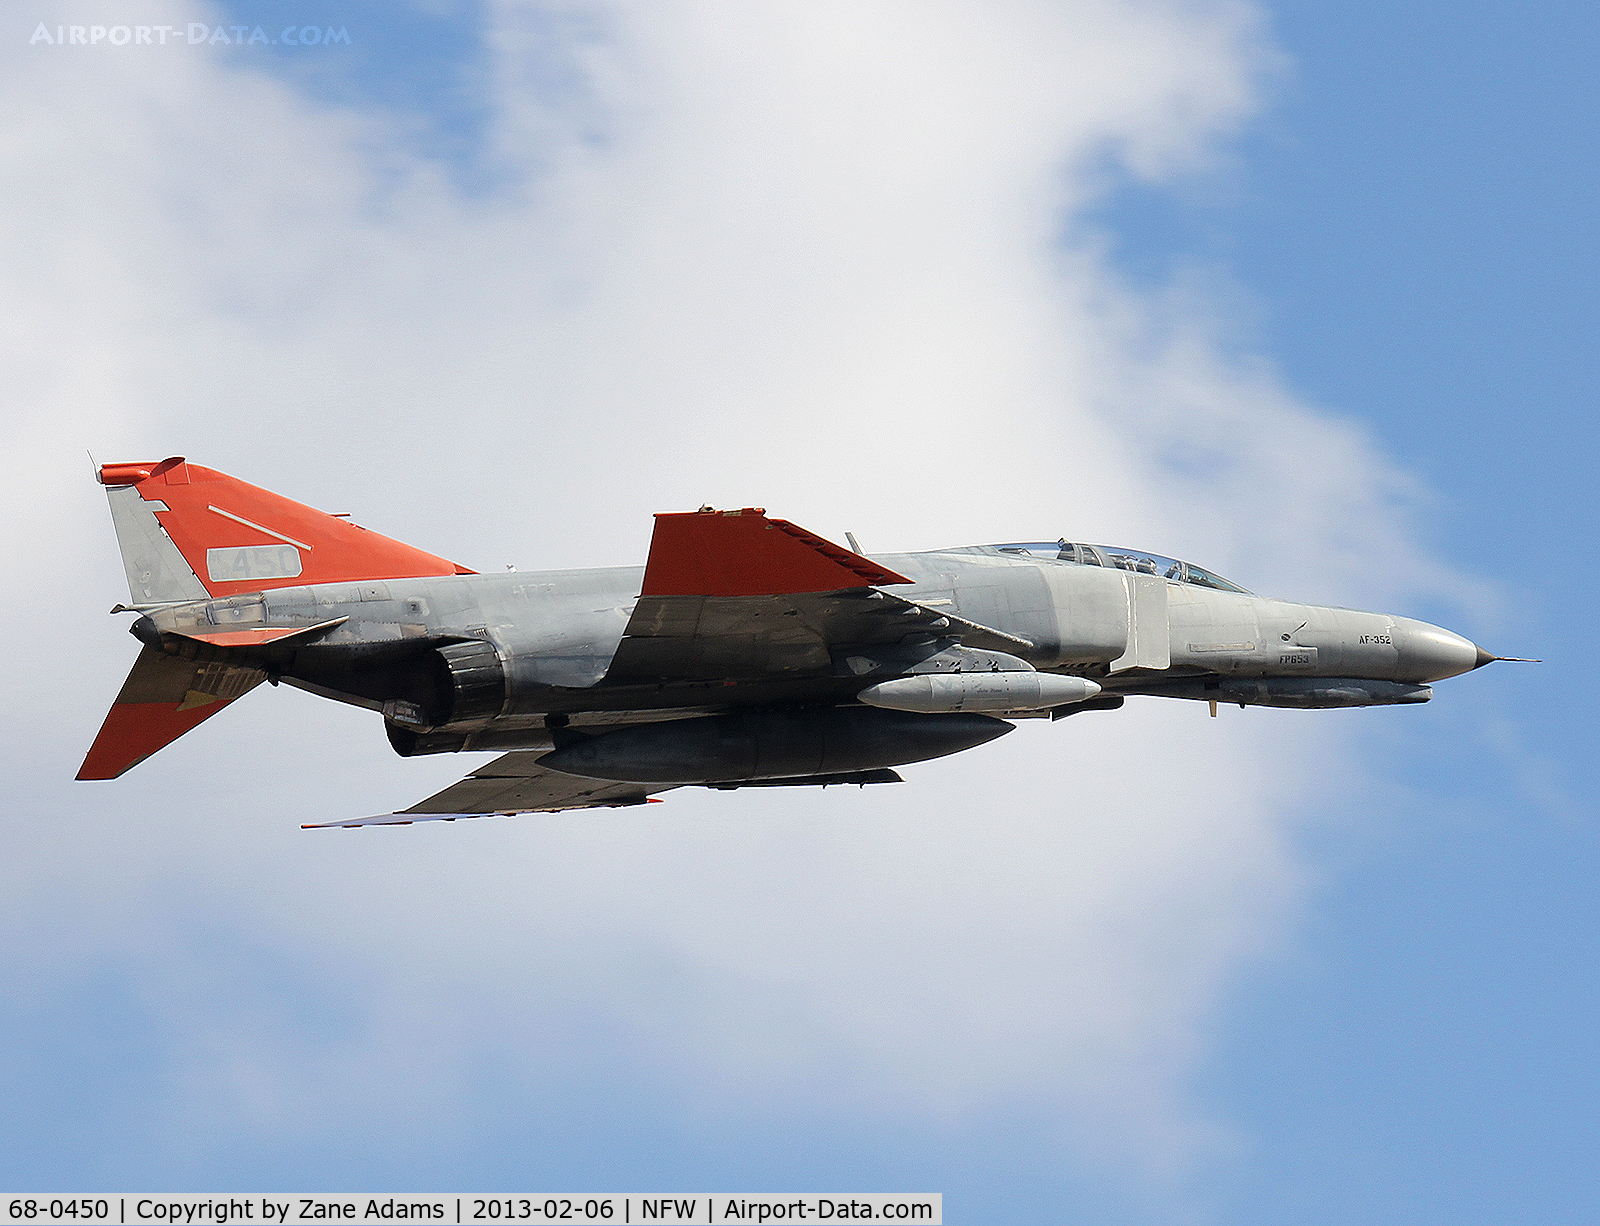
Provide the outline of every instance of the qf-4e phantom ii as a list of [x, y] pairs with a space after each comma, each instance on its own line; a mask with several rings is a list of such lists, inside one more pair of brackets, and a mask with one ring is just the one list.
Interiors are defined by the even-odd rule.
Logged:
[[1119, 708], [1131, 694], [1272, 707], [1324, 708], [1423, 703], [1433, 683], [1498, 659], [1453, 632], [1409, 618], [1260, 597], [1196, 565], [1136, 550], [1062, 540], [971, 546], [870, 558], [755, 508], [657, 514], [645, 567], [482, 574], [177, 457], [99, 466], [131, 588], [132, 632], [143, 646], [77, 777], [115, 779], [265, 680], [379, 712], [392, 747], [403, 756], [474, 750], [506, 751], [456, 784], [402, 812], [321, 824], [352, 826], [641, 804], [674, 787], [740, 788], [900, 782], [894, 767], [968, 750], [1013, 730], [1013, 721]]

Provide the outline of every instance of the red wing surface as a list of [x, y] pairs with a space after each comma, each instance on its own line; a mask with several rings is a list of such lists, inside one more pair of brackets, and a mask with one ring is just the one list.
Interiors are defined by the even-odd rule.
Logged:
[[641, 594], [603, 684], [669, 684], [676, 681], [781, 680], [835, 673], [835, 654], [845, 646], [896, 643], [913, 634], [930, 633], [1005, 652], [1030, 643], [877, 590], [878, 584], [905, 584], [913, 581], [786, 521], [769, 519], [759, 507], [737, 511], [658, 515]]
[[642, 589], [643, 596], [759, 596], [839, 590], [913, 581], [784, 520], [769, 519], [760, 507], [731, 511], [658, 514]]

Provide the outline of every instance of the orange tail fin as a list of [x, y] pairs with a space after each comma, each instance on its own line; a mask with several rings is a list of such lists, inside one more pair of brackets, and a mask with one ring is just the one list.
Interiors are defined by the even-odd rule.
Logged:
[[157, 463], [103, 464], [98, 474], [108, 493], [135, 604], [220, 597], [275, 588], [339, 581], [419, 577], [473, 572], [454, 563], [210, 469], [174, 457]]

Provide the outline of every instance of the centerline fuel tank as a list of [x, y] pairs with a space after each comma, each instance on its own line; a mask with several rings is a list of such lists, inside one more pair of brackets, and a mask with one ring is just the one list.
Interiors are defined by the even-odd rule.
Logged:
[[876, 709], [836, 708], [832, 709], [771, 709], [636, 725], [594, 736], [572, 733], [564, 745], [538, 759], [540, 766], [582, 777], [630, 782], [683, 784], [785, 778], [854, 772], [932, 759], [977, 746], [1013, 730], [1005, 720], [978, 714], [919, 714]]

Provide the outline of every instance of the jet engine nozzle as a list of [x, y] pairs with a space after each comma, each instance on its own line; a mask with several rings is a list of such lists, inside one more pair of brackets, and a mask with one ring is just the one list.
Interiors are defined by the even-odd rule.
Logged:
[[866, 688], [856, 696], [861, 702], [876, 707], [910, 712], [935, 713], [1032, 711], [1087, 701], [1102, 692], [1098, 684], [1085, 678], [1027, 671], [922, 674], [885, 681]]

